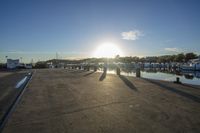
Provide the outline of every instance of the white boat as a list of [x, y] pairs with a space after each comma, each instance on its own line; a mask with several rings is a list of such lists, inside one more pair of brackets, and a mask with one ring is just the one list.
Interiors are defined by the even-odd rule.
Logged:
[[195, 70], [200, 70], [200, 63], [197, 63], [195, 67]]
[[148, 68], [152, 65], [151, 64], [146, 62], [145, 64], [144, 62], [144, 68]]
[[188, 63], [181, 66], [179, 67], [183, 70], [187, 70], [198, 71], [200, 70], [200, 59], [192, 59], [194, 60], [190, 60]]

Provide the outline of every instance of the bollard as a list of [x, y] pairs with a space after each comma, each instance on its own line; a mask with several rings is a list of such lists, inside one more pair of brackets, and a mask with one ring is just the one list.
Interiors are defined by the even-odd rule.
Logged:
[[136, 71], [136, 77], [140, 77], [141, 76], [140, 72], [140, 68], [137, 68]]
[[118, 67], [117, 66], [116, 71], [117, 75], [120, 75], [120, 68]]
[[176, 81], [173, 82], [176, 83], [181, 84], [180, 79], [179, 77], [176, 77]]

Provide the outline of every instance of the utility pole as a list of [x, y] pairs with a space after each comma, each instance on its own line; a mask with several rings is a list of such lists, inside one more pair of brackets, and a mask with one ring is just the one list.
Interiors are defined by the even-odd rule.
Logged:
[[56, 51], [56, 69], [58, 66], [58, 53]]

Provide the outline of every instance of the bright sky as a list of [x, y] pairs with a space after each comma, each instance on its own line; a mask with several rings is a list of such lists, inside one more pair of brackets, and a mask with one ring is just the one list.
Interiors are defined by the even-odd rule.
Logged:
[[200, 48], [200, 0], [70, 0], [0, 0], [0, 62], [5, 61], [5, 55], [9, 58], [18, 58], [22, 57], [23, 61], [30, 62], [32, 58], [35, 61], [56, 58], [56, 51], [58, 54], [59, 58], [77, 58], [92, 57], [95, 50], [106, 42], [114, 44], [122, 52], [124, 56], [147, 56], [169, 54], [175, 54], [181, 52], [195, 52], [199, 54]]

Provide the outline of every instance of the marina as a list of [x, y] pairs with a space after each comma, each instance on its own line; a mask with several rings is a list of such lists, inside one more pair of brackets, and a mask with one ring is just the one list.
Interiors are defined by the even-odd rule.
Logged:
[[200, 28], [200, 0], [105, 0], [0, 0], [0, 112], [0, 133], [200, 133]]
[[[134, 64], [136, 63], [128, 64], [123, 64], [121, 63], [120, 65], [115, 63], [116, 64], [111, 63], [113, 64], [108, 64], [107, 67], [108, 67], [107, 72], [111, 74], [116, 74], [116, 68], [119, 67], [121, 71], [121, 74], [127, 76], [136, 77], [136, 70], [138, 67], [139, 65], [140, 72], [141, 74], [139, 75], [143, 78], [154, 79], [158, 80], [171, 81], [171, 82], [175, 81], [177, 77], [181, 79], [179, 80], [183, 83], [195, 85], [200, 85], [200, 71], [198, 70], [185, 69], [181, 69], [182, 65], [179, 67], [175, 65], [174, 66], [173, 68], [171, 64], [168, 64], [164, 66], [155, 65], [148, 63], [140, 64]], [[103, 71], [103, 67], [104, 65], [100, 64], [102, 65], [98, 65], [98, 71], [101, 72]], [[91, 64], [90, 68], [93, 70], [93, 66]], [[73, 65], [76, 67], [74, 68], [79, 68], [75, 66], [77, 65]], [[145, 67], [141, 67], [141, 66], [145, 66]], [[144, 65], [146, 64], [146, 66]], [[147, 65], [148, 64], [150, 65]]]

